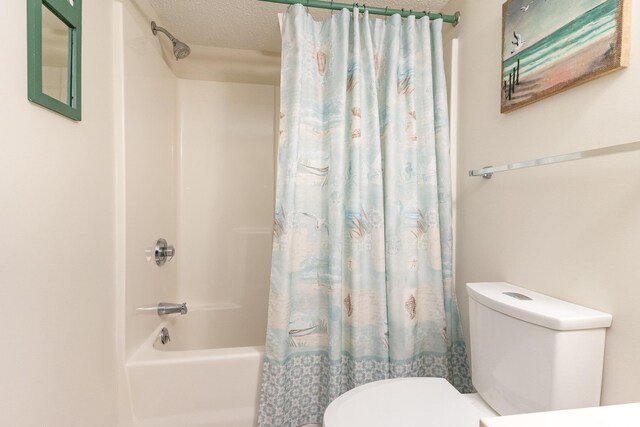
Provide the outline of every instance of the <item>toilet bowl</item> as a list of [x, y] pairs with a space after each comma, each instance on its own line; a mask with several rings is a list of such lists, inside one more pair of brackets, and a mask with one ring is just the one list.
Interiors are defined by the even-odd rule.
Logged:
[[472, 369], [472, 382], [479, 393], [461, 394], [443, 378], [407, 378], [378, 381], [357, 387], [339, 397], [328, 406], [324, 416], [324, 427], [396, 427], [477, 427], [481, 418], [525, 413], [599, 406], [606, 328], [611, 325], [612, 315], [573, 304], [502, 282], [468, 283]]
[[403, 378], [373, 382], [353, 389], [339, 397], [329, 405], [324, 417], [324, 427], [364, 426], [371, 427], [478, 427], [480, 418], [498, 416], [477, 394], [461, 394], [445, 380], [440, 378]]

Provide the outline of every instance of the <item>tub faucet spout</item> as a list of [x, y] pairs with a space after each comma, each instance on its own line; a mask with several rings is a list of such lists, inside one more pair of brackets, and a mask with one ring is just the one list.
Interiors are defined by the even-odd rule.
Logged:
[[158, 304], [157, 311], [158, 315], [162, 315], [178, 313], [182, 315], [186, 315], [188, 310], [186, 302], [181, 304], [173, 303], [162, 303], [162, 302]]

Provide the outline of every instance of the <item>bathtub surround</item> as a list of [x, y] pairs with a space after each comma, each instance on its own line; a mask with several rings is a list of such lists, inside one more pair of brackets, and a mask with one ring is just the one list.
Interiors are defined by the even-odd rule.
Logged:
[[125, 278], [125, 360], [133, 354], [148, 335], [160, 322], [157, 316], [144, 315], [136, 311], [137, 307], [155, 305], [162, 301], [178, 301], [176, 282], [177, 278], [177, 261], [180, 255], [179, 247], [173, 260], [160, 267], [156, 265], [152, 251], [161, 236], [174, 245], [177, 239], [175, 167], [176, 161], [175, 142], [177, 138], [177, 80], [163, 59], [158, 39], [151, 32], [146, 15], [129, 1], [123, 4], [123, 49], [123, 150], [120, 157], [123, 179], [121, 191], [124, 195], [121, 208], [124, 213], [124, 248], [122, 253]]
[[562, 299], [612, 314], [615, 320], [607, 333], [602, 399], [604, 405], [640, 401], [640, 318], [638, 312], [640, 273], [638, 258], [640, 251], [640, 151], [497, 174], [490, 181], [466, 176], [468, 170], [631, 142], [639, 140], [637, 97], [640, 92], [640, 9], [631, 10], [630, 64], [628, 69], [598, 79], [506, 115], [500, 115], [500, 98], [496, 91], [496, 73], [500, 72], [501, 17], [503, 0], [452, 0], [446, 10], [461, 10], [466, 20], [455, 29], [444, 26], [445, 38], [457, 37], [460, 47], [459, 87], [458, 174], [456, 280], [463, 325], [468, 325], [466, 293], [459, 284], [480, 279], [503, 280]]
[[[192, 54], [185, 60], [175, 62], [170, 43], [153, 36], [148, 23], [157, 17], [145, 1], [122, 4], [124, 128], [125, 143], [120, 154], [123, 193], [127, 198], [121, 202], [124, 244], [122, 252], [124, 279], [123, 340], [126, 335], [126, 350], [122, 363], [127, 378], [122, 389], [132, 408], [124, 411], [122, 426], [149, 427], [201, 426], [248, 427], [256, 425], [257, 401], [265, 333], [273, 214], [277, 89], [273, 83], [278, 81], [271, 55], [230, 50], [220, 51], [191, 44]], [[188, 314], [176, 317], [138, 314], [135, 307], [156, 304], [161, 301], [188, 302]], [[160, 236], [175, 246], [175, 257], [159, 268], [148, 250]], [[153, 346], [162, 327], [168, 327], [171, 339], [165, 350]], [[251, 64], [252, 73], [245, 70], [240, 77], [243, 84], [229, 83], [227, 78], [245, 64]]]
[[300, 4], [289, 8], [283, 24], [283, 52], [279, 150], [268, 328], [258, 426], [279, 426], [321, 422], [325, 407], [336, 397], [355, 386], [380, 379], [414, 376], [443, 376], [463, 392], [472, 390], [451, 276], [451, 189], [447, 106], [441, 38], [442, 20], [389, 17], [387, 21], [370, 19], [368, 15], [343, 11], [316, 23]]
[[229, 332], [241, 333], [234, 325], [239, 325], [262, 337], [252, 345], [263, 345], [266, 326], [271, 250], [275, 173], [275, 125], [277, 88], [271, 85], [234, 83], [184, 79], [178, 80], [178, 119], [180, 124], [178, 178], [178, 240], [176, 244], [180, 252], [172, 262], [177, 262], [179, 290], [178, 301], [189, 301], [190, 306], [217, 305], [222, 309], [237, 312], [233, 316], [237, 320], [226, 325]]
[[[275, 86], [181, 79], [177, 79], [177, 118], [180, 130], [176, 151], [180, 153], [176, 168], [178, 232], [175, 258], [164, 267], [174, 264], [177, 268], [177, 301], [188, 301], [188, 315], [160, 319], [156, 315], [144, 318], [153, 324], [128, 360], [126, 365], [136, 426], [152, 427], [199, 426], [250, 427], [256, 425], [257, 403], [266, 325], [274, 193], [274, 163], [276, 92]], [[157, 338], [162, 327], [167, 327], [172, 340], [166, 345], [158, 344]]]
[[[138, 316], [134, 321], [145, 322], [145, 335], [135, 347], [126, 365], [136, 426], [153, 427], [197, 426], [251, 427], [256, 425], [257, 402], [266, 324], [266, 311], [268, 292], [273, 210], [274, 158], [275, 135], [274, 118], [276, 88], [272, 86], [182, 79], [177, 79], [177, 118], [180, 131], [174, 151], [180, 153], [176, 166], [178, 234], [174, 259], [161, 268], [175, 265], [178, 284], [172, 286], [179, 294], [172, 301], [188, 301], [188, 315], [160, 319], [156, 316]], [[172, 340], [165, 347], [155, 343], [163, 325], [168, 328]], [[162, 272], [152, 260], [148, 273]], [[147, 261], [137, 260], [139, 267], [145, 268]], [[159, 292], [164, 288], [159, 287], [148, 292]], [[239, 157], [246, 161], [238, 164]]]

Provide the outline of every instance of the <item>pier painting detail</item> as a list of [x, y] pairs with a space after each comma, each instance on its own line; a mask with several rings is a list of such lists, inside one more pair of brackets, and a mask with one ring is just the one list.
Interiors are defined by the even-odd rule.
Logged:
[[501, 103], [501, 112], [506, 113], [624, 67], [628, 66], [630, 0], [508, 0], [503, 6], [503, 27]]

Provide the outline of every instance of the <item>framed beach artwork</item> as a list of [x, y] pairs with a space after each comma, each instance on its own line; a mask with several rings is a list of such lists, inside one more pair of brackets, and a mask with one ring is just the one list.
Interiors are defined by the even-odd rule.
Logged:
[[628, 48], [630, 0], [508, 0], [503, 6], [503, 23], [501, 112], [506, 113], [622, 68], [628, 66]]

